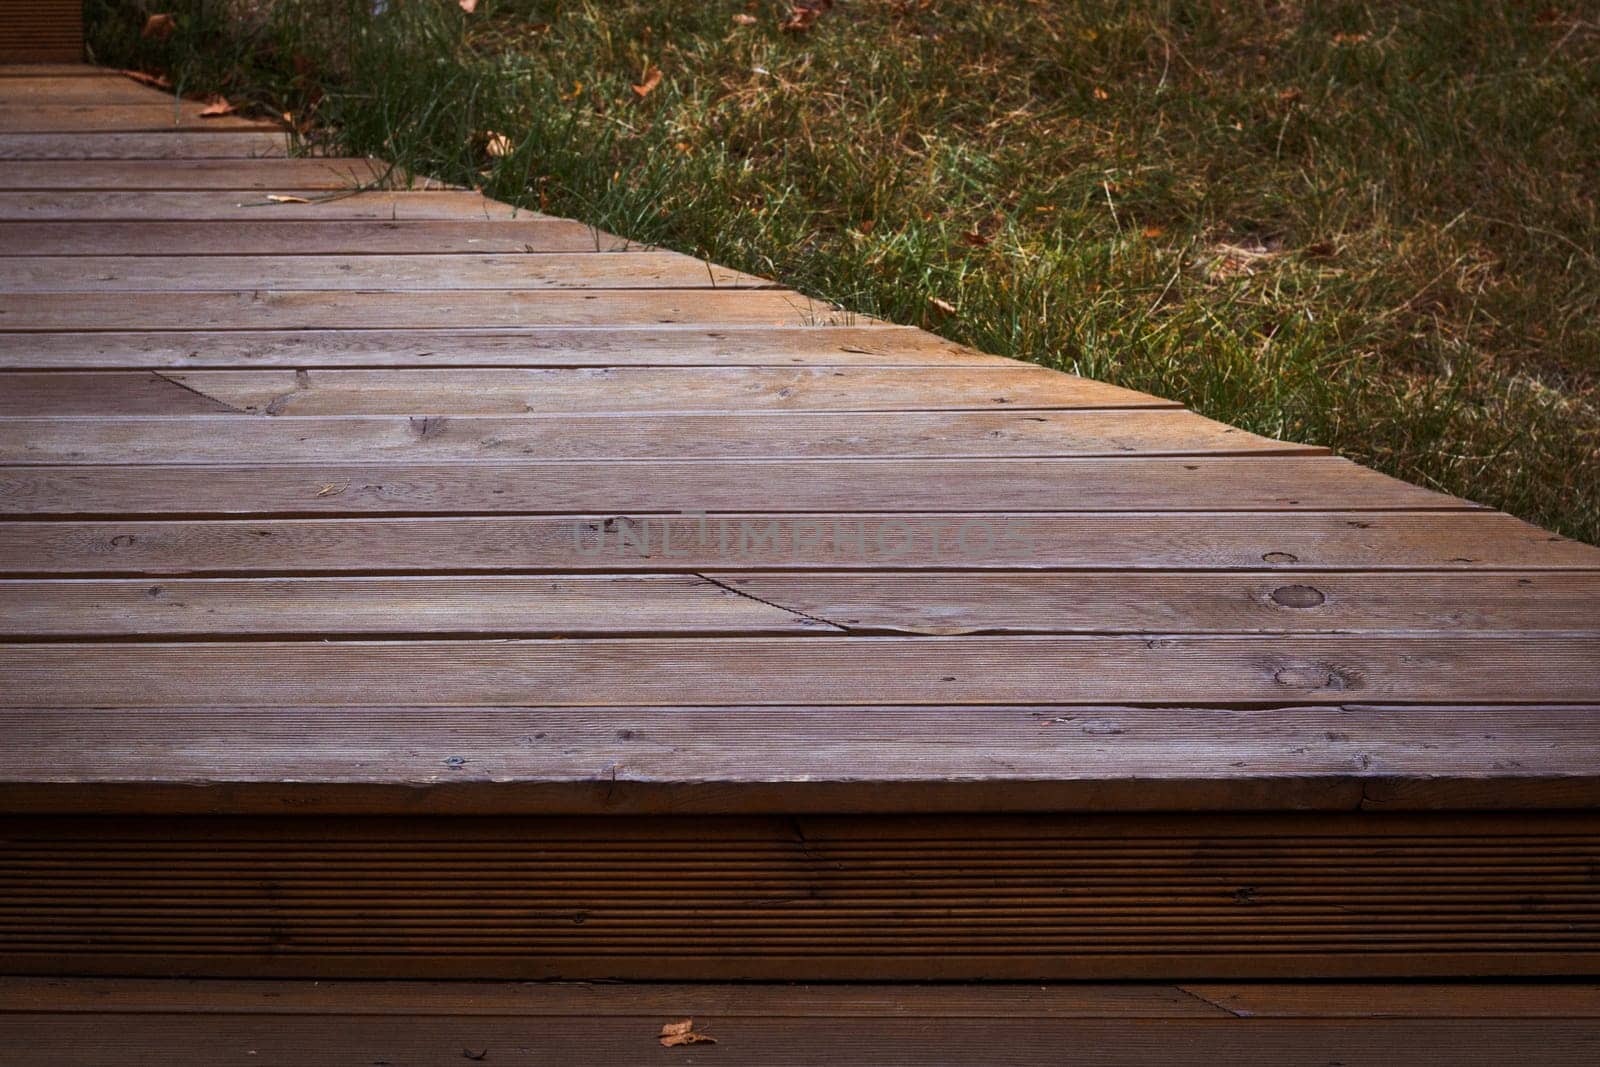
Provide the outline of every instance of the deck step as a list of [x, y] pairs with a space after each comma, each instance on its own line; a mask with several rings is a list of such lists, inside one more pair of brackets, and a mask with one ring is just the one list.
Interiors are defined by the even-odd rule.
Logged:
[[[1600, 989], [1591, 984], [1355, 984], [951, 986], [883, 985], [778, 986], [272, 982], [0, 979], [0, 1046], [26, 1050], [32, 1067], [98, 1067], [203, 1063], [220, 1067], [344, 1067], [349, 1064], [613, 1064], [618, 1063], [963, 1064], [1213, 1065], [1219, 1063], [1336, 1063], [1351, 1067], [1400, 1063], [1454, 1067], [1508, 1063], [1591, 1064], [1600, 1050]], [[707, 1042], [663, 1048], [662, 1030], [686, 1023]]]

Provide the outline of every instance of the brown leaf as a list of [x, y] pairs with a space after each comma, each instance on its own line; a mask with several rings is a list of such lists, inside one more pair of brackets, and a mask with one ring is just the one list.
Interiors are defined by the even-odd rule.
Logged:
[[199, 114], [202, 118], [226, 116], [235, 112], [236, 108], [225, 98], [221, 96], [215, 96], [200, 110]]
[[1103, 88], [1097, 86], [1092, 91], [1093, 97], [1097, 100], [1104, 101], [1110, 98], [1109, 92]]
[[975, 229], [964, 233], [961, 236], [962, 241], [966, 244], [973, 247], [985, 247], [990, 243], [990, 239], [979, 231]]
[[833, 0], [802, 0], [790, 9], [790, 13], [780, 25], [780, 29], [786, 32], [803, 32], [810, 29], [822, 15], [833, 6]]
[[655, 64], [648, 64], [643, 73], [641, 82], [632, 86], [632, 91], [641, 99], [649, 95], [660, 83], [663, 76], [661, 71]]
[[929, 301], [932, 306], [943, 313], [950, 314], [954, 314], [958, 311], [954, 305], [940, 298], [935, 297], [931, 297]]
[[673, 1023], [663, 1024], [658, 1039], [663, 1048], [698, 1044], [713, 1044], [717, 1041], [708, 1035], [694, 1031], [692, 1018]]
[[120, 72], [125, 76], [142, 84], [165, 90], [172, 88], [172, 83], [165, 77], [134, 70], [125, 70]]
[[164, 13], [151, 14], [147, 19], [141, 32], [141, 37], [161, 41], [168, 39], [177, 27], [176, 21], [172, 15]]
[[309, 199], [302, 197], [292, 195], [280, 194], [269, 194], [266, 198], [267, 202], [283, 204], [309, 204], [313, 202]]
[[744, 13], [736, 13], [732, 15], [732, 20], [736, 25], [745, 26], [750, 26], [758, 24], [758, 20], [755, 16]]
[[513, 149], [512, 143], [506, 135], [492, 131], [486, 134], [485, 151], [491, 158], [502, 158], [512, 153]]
[[1144, 227], [1141, 234], [1148, 239], [1155, 239], [1164, 236], [1165, 232], [1164, 228], [1154, 225]]
[[458, 0], [460, 8], [465, 12], [470, 14], [475, 12], [478, 0]]

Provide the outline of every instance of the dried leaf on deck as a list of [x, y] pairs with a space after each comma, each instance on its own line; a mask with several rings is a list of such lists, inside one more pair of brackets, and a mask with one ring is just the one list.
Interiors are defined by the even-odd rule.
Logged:
[[309, 204], [313, 202], [312, 200], [298, 196], [283, 194], [269, 194], [266, 198], [268, 202], [283, 204]]
[[199, 112], [201, 118], [226, 116], [235, 112], [237, 108], [224, 97], [218, 96], [212, 98]]
[[148, 17], [141, 31], [141, 37], [161, 41], [168, 39], [177, 27], [175, 19], [171, 14], [157, 13]]
[[632, 85], [632, 91], [641, 99], [650, 94], [661, 82], [663, 75], [661, 70], [655, 64], [649, 64], [645, 69], [640, 83]]
[[708, 1035], [694, 1031], [692, 1017], [675, 1023], [663, 1023], [658, 1040], [663, 1047], [672, 1047], [699, 1044], [713, 1044], [717, 1041]]
[[159, 89], [168, 90], [172, 89], [172, 84], [167, 78], [141, 71], [133, 70], [124, 70], [120, 72], [125, 76], [137, 82]]

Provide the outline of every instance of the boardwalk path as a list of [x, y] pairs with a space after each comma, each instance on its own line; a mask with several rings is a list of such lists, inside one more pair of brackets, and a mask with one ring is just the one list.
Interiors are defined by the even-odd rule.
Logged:
[[[1525, 973], [1595, 969], [1600, 786], [1600, 551], [1305, 447], [1251, 436], [1159, 398], [966, 350], [924, 332], [858, 319], [761, 279], [448, 189], [346, 191], [383, 173], [367, 160], [287, 159], [279, 133], [247, 119], [199, 119], [195, 107], [89, 68], [11, 68], [0, 80], [0, 732], [0, 804], [24, 818], [13, 836], [12, 970], [459, 976], [833, 977]], [[489, 887], [463, 901], [457, 880], [470, 870]], [[217, 816], [106, 824], [101, 815]]]

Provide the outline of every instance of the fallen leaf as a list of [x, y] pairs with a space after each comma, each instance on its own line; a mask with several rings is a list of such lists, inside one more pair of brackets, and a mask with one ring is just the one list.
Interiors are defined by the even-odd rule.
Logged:
[[227, 99], [221, 96], [215, 96], [198, 112], [201, 118], [225, 116], [234, 113], [236, 109]]
[[657, 1038], [663, 1047], [672, 1047], [699, 1044], [713, 1044], [717, 1041], [708, 1035], [694, 1031], [692, 1018], [675, 1023], [664, 1023]]
[[470, 14], [475, 12], [478, 0], [458, 0], [460, 8], [465, 12]]
[[803, 32], [810, 29], [823, 14], [833, 6], [833, 0], [803, 0], [792, 7], [789, 14], [780, 25], [780, 29], [786, 32]]
[[165, 77], [134, 70], [124, 70], [120, 72], [125, 76], [142, 84], [165, 90], [172, 88], [172, 83]]
[[966, 244], [973, 247], [982, 247], [986, 246], [990, 243], [989, 238], [975, 229], [971, 231], [965, 232], [961, 235], [962, 241]]
[[266, 198], [270, 203], [291, 204], [309, 204], [313, 202], [306, 198], [292, 195], [276, 194], [269, 194]]
[[932, 297], [929, 302], [934, 307], [940, 311], [948, 314], [952, 314], [956, 313], [957, 309], [954, 305], [942, 299], [936, 297]]
[[513, 147], [512, 143], [506, 135], [500, 133], [490, 132], [486, 135], [486, 143], [485, 150], [490, 157], [501, 158], [511, 154]]
[[641, 99], [647, 96], [658, 86], [662, 79], [662, 71], [653, 64], [648, 64], [645, 69], [640, 83], [632, 85], [632, 91]]
[[[473, 1050], [469, 1048], [463, 1047], [462, 1052], [462, 1056], [468, 1060], [477, 1061], [483, 1061], [487, 1059], [488, 1053], [487, 1048], [480, 1050]], [[467, 1], [463, 0], [463, 4]]]
[[1165, 232], [1163, 227], [1152, 225], [1145, 227], [1142, 231], [1142, 235], [1148, 239], [1154, 239], [1164, 236]]
[[147, 19], [141, 32], [141, 37], [161, 41], [168, 39], [177, 27], [176, 21], [172, 15], [164, 13], [151, 14]]
[[575, 81], [571, 93], [561, 94], [560, 99], [564, 101], [568, 101], [576, 99], [581, 93], [583, 88], [583, 83]]
[[732, 15], [732, 21], [736, 24], [742, 26], [751, 26], [757, 24], [758, 20], [755, 16], [743, 13], [736, 13]]
[[1104, 88], [1096, 86], [1092, 91], [1093, 97], [1097, 100], [1104, 101], [1110, 99], [1110, 94]]
[[349, 482], [344, 483], [327, 483], [321, 486], [315, 497], [320, 498], [342, 494], [349, 486]]

